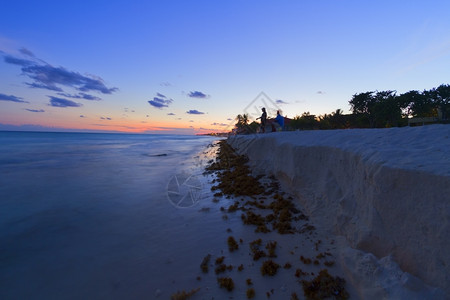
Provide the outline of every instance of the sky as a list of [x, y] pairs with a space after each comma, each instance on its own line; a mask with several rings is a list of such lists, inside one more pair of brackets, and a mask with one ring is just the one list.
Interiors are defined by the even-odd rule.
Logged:
[[294, 0], [267, 1], [263, 0], [168, 1], [48, 1], [2, 1], [2, 15], [0, 19], [0, 130], [89, 131], [192, 134], [230, 130], [237, 115], [247, 113], [254, 121], [263, 106], [267, 108], [269, 117], [274, 117], [277, 109], [290, 119], [305, 112], [317, 115], [327, 114], [339, 109], [350, 114], [349, 101], [354, 94], [370, 91], [395, 90], [399, 94], [412, 90], [424, 90], [450, 83], [450, 1], [382, 0], [378, 1]]

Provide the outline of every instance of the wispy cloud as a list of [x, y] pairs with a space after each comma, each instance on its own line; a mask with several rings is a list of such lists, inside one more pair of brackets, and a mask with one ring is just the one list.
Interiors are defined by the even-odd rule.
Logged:
[[220, 123], [215, 122], [210, 125], [214, 126], [227, 126], [230, 124]]
[[102, 120], [112, 120], [112, 118], [108, 117], [103, 117], [103, 116], [99, 118]]
[[288, 104], [290, 103], [286, 102], [283, 100], [278, 99], [278, 100], [275, 101], [277, 105], [278, 104]]
[[27, 56], [32, 57], [34, 58], [35, 56], [31, 51], [23, 47], [20, 49], [18, 50], [23, 54]]
[[172, 116], [176, 115], [173, 113], [167, 113], [167, 115]]
[[82, 99], [87, 100], [98, 101], [102, 99], [99, 97], [84, 93], [73, 94], [63, 93], [58, 93], [58, 95], [65, 97], [76, 99]]
[[210, 97], [210, 96], [203, 93], [204, 92], [196, 91], [192, 91], [188, 93], [188, 96], [192, 98], [198, 98], [205, 99]]
[[63, 91], [60, 86], [70, 87], [82, 92], [87, 92], [91, 91], [98, 92], [105, 94], [110, 94], [118, 90], [116, 87], [111, 88], [107, 87], [102, 79], [96, 76], [86, 76], [74, 71], [71, 71], [63, 67], [55, 67], [36, 58], [30, 50], [22, 48], [19, 51], [23, 54], [34, 59], [35, 60], [24, 59], [9, 55], [4, 55], [4, 62], [11, 64], [21, 66], [22, 73], [33, 81], [30, 83], [25, 83], [32, 88], [38, 88], [61, 92]]
[[325, 94], [325, 92], [323, 91], [317, 91], [317, 94]]
[[173, 101], [173, 99], [170, 99], [165, 96], [165, 95], [158, 93], [157, 92], [157, 97], [155, 97], [151, 100], [148, 101], [148, 103], [154, 107], [161, 109], [165, 107], [168, 107]]
[[18, 58], [10, 55], [5, 55], [4, 57], [4, 61], [7, 63], [17, 65], [24, 67], [26, 67], [34, 64], [36, 63], [30, 60]]
[[203, 112], [201, 112], [197, 110], [190, 110], [185, 113], [190, 114], [198, 115], [203, 114], [205, 113]]
[[37, 83], [24, 83], [27, 85], [32, 88], [46, 89], [49, 90], [58, 92], [62, 92], [64, 91], [60, 88], [54, 85], [48, 85]]
[[7, 101], [21, 103], [30, 103], [27, 101], [23, 100], [23, 98], [12, 95], [8, 95], [0, 93], [0, 101]]
[[45, 112], [45, 110], [41, 109], [37, 110], [39, 109], [24, 109], [30, 112], [39, 113]]
[[55, 107], [63, 107], [61, 108], [68, 107], [81, 107], [82, 105], [81, 103], [77, 103], [73, 101], [67, 99], [55, 97], [53, 96], [48, 96], [50, 99], [50, 104], [48, 105]]

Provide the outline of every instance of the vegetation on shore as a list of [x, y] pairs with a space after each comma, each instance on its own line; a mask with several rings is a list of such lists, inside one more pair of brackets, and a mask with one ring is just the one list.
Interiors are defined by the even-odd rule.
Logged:
[[[443, 84], [438, 87], [427, 90], [422, 92], [414, 90], [401, 94], [391, 90], [383, 91], [372, 91], [354, 94], [349, 101], [352, 113], [344, 115], [342, 110], [338, 109], [331, 113], [317, 116], [306, 112], [291, 119], [285, 118], [285, 130], [292, 130], [335, 129], [360, 128], [379, 128], [407, 126], [409, 118], [426, 118], [433, 117], [447, 123], [450, 118], [450, 85]], [[239, 114], [236, 118], [235, 130], [234, 131], [241, 134], [257, 132], [260, 125], [257, 121], [250, 122], [248, 114]]]

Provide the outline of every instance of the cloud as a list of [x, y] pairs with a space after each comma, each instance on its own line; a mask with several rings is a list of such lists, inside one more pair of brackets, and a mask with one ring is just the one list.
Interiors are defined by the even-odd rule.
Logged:
[[22, 72], [30, 78], [34, 80], [36, 84], [44, 86], [48, 88], [55, 88], [57, 84], [74, 88], [82, 92], [95, 91], [105, 94], [110, 94], [118, 90], [115, 88], [107, 88], [101, 79], [84, 76], [76, 72], [70, 71], [62, 67], [54, 67], [50, 65], [31, 65], [22, 68]]
[[174, 116], [176, 114], [172, 113], [168, 113], [167, 115]]
[[[86, 92], [93, 91], [105, 94], [110, 94], [118, 90], [116, 87], [110, 88], [106, 86], [101, 78], [96, 76], [84, 76], [77, 72], [71, 71], [63, 67], [55, 67], [42, 61], [37, 62], [30, 60], [18, 58], [10, 55], [4, 55], [4, 61], [7, 63], [22, 66], [21, 70], [24, 75], [33, 80], [33, 82], [26, 84], [33, 88], [40, 88], [62, 92], [62, 90], [58, 85], [70, 87], [82, 92]], [[26, 55], [34, 58], [33, 53], [27, 49], [23, 48], [18, 51]]]
[[77, 103], [73, 101], [67, 99], [55, 97], [53, 96], [48, 96], [50, 99], [50, 104], [48, 105], [55, 107], [81, 107], [82, 105], [81, 103]]
[[24, 67], [26, 67], [35, 64], [33, 61], [19, 58], [9, 55], [5, 55], [4, 57], [4, 61], [7, 63], [17, 65]]
[[233, 121], [233, 119], [231, 118], [226, 119], [229, 121]]
[[8, 95], [0, 93], [0, 101], [8, 101], [20, 103], [30, 103], [28, 102], [23, 100], [23, 98], [12, 95]]
[[289, 104], [289, 103], [279, 99], [279, 100], [274, 101], [277, 103], [275, 104]]
[[204, 114], [204, 112], [201, 112], [197, 110], [190, 110], [185, 113], [190, 114], [196, 114], [197, 115]]
[[227, 126], [230, 124], [219, 123], [215, 122], [210, 125], [214, 126]]
[[172, 84], [168, 82], [162, 82], [161, 81], [160, 86], [168, 87], [172, 86]]
[[79, 93], [76, 95], [74, 95], [66, 93], [58, 93], [58, 95], [70, 98], [76, 99], [80, 99], [96, 101], [103, 100], [99, 97], [97, 97], [89, 94], [83, 93]]
[[207, 95], [199, 91], [194, 91], [192, 92], [193, 91], [189, 92], [188, 96], [192, 98], [199, 98], [204, 99], [209, 98], [209, 95]]
[[24, 109], [30, 112], [39, 113], [45, 112], [46, 111], [42, 109], [36, 110], [38, 109]]
[[160, 93], [157, 93], [157, 97], [163, 98], [167, 99], [168, 98], [164, 95]]
[[174, 101], [171, 99], [164, 99], [160, 97], [154, 97], [153, 100], [149, 100], [148, 103], [153, 106], [157, 108], [162, 109], [163, 107], [167, 107]]
[[78, 116], [81, 118], [87, 118], [83, 115]]
[[317, 94], [325, 94], [325, 92], [321, 91], [317, 91]]
[[62, 89], [58, 87], [53, 85], [49, 85], [34, 83], [24, 83], [27, 84], [29, 87], [34, 88], [47, 89], [53, 91], [60, 92], [64, 91]]
[[31, 51], [23, 47], [20, 49], [18, 50], [23, 54], [27, 56], [32, 57], [34, 58], [35, 56]]
[[100, 117], [101, 120], [112, 120], [112, 118], [108, 117]]

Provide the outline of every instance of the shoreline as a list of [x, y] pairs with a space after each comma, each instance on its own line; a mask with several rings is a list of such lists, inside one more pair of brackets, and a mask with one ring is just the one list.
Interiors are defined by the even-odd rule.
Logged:
[[[448, 217], [450, 209], [448, 202], [450, 191], [450, 160], [447, 153], [450, 146], [450, 127], [446, 125], [433, 125], [421, 128], [354, 130], [338, 130], [303, 132], [289, 132], [248, 136], [235, 136], [227, 140], [240, 154], [248, 155], [253, 172], [275, 175], [285, 189], [295, 195], [315, 223], [320, 225], [325, 230], [342, 238], [340, 258], [349, 279], [358, 289], [361, 296], [370, 297], [382, 295], [441, 298], [443, 293], [450, 294], [447, 284], [449, 280], [450, 256], [446, 253], [450, 243]], [[391, 275], [389, 287], [386, 281], [390, 276], [380, 276], [383, 272]]]

